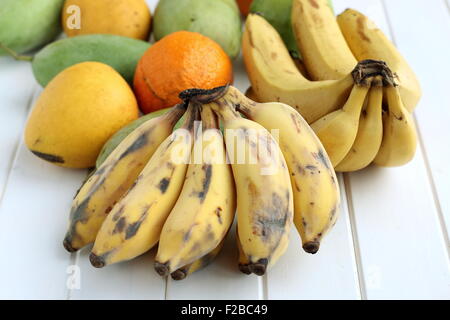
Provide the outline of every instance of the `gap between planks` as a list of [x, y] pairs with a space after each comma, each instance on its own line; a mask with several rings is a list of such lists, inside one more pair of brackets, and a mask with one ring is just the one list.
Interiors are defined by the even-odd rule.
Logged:
[[[419, 122], [417, 118], [413, 112], [413, 117], [415, 122], [418, 141], [418, 147], [416, 152], [422, 152], [423, 161], [426, 171], [427, 178], [429, 183], [432, 195], [433, 200], [438, 218], [441, 234], [445, 243], [447, 257], [450, 261], [450, 244], [449, 235], [447, 230], [443, 212], [440, 204], [435, 181], [433, 175], [427, 152], [422, 136]], [[383, 11], [387, 21], [390, 36], [393, 43], [397, 48], [397, 43], [395, 35], [387, 7], [385, 1], [387, 0], [381, 0]], [[449, 15], [450, 13], [450, 0], [443, 0], [448, 10]]]
[[341, 188], [341, 192], [345, 192], [345, 198], [347, 203], [346, 209], [348, 213], [352, 242], [354, 254], [354, 263], [355, 263], [358, 282], [358, 287], [361, 300], [367, 300], [367, 294], [364, 274], [360, 247], [358, 239], [359, 239], [357, 230], [357, 226], [355, 216], [355, 212], [352, 198], [351, 185], [349, 177], [349, 173], [339, 173], [339, 179], [342, 183], [343, 188]]

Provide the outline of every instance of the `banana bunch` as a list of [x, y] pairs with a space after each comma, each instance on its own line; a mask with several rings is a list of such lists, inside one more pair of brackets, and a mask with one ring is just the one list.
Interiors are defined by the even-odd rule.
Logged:
[[182, 97], [211, 109], [220, 117], [224, 128], [225, 142], [228, 159], [231, 163], [237, 195], [237, 239], [239, 251], [239, 269], [247, 274], [263, 275], [283, 254], [288, 246], [290, 225], [292, 220], [301, 236], [303, 249], [309, 253], [316, 253], [323, 238], [335, 223], [339, 213], [340, 193], [335, 173], [331, 162], [321, 142], [308, 124], [295, 109], [281, 102], [259, 103], [251, 100], [233, 86], [217, 88], [213, 90], [189, 90], [181, 94]]
[[[308, 75], [312, 80], [307, 79], [297, 68], [277, 31], [264, 18], [255, 14], [248, 16], [243, 37], [243, 54], [246, 68], [252, 86], [247, 95], [260, 102], [279, 101], [294, 107], [310, 125], [323, 144], [329, 156], [333, 167], [338, 171], [348, 172], [362, 169], [373, 163], [382, 166], [400, 166], [410, 161], [414, 157], [416, 146], [416, 132], [411, 112], [420, 98], [420, 87], [412, 71], [396, 49], [378, 29], [367, 27], [368, 21], [365, 17], [353, 10], [347, 10], [336, 19], [325, 0], [294, 0], [292, 10], [292, 26]], [[364, 21], [366, 36], [372, 41], [363, 41], [358, 21]]]
[[[310, 253], [316, 253], [324, 236], [336, 222], [339, 210], [339, 189], [331, 161], [317, 136], [297, 111], [284, 103], [256, 103], [230, 85], [209, 90], [191, 89], [179, 94], [184, 103], [174, 107], [165, 114], [142, 123], [121, 142], [81, 187], [73, 201], [64, 247], [71, 253], [93, 242], [89, 258], [92, 265], [97, 268], [132, 259], [146, 252], [158, 244], [154, 267], [158, 274], [180, 280], [192, 273], [205, 267], [218, 255], [237, 213], [237, 232], [239, 255], [238, 267], [243, 273], [262, 275], [284, 254], [288, 246], [290, 230], [293, 222], [301, 236], [303, 249]], [[185, 113], [183, 125], [174, 131], [174, 126]], [[219, 129], [221, 122], [224, 132]]]

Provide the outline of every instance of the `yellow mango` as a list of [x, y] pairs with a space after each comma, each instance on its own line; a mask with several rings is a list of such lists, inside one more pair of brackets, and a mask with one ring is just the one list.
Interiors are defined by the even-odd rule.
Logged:
[[132, 121], [138, 118], [139, 113], [136, 99], [131, 89], [123, 78], [112, 68], [106, 64], [95, 62], [84, 62], [72, 66], [59, 73], [47, 86], [36, 101], [26, 126], [25, 133], [25, 144], [36, 156], [59, 166], [74, 168], [87, 168], [95, 166], [95, 161], [105, 142], [117, 131]]
[[90, 34], [113, 34], [137, 39], [148, 40], [151, 26], [151, 14], [149, 9], [144, 0], [66, 0], [63, 8], [62, 17], [62, 24], [64, 31], [68, 37]]

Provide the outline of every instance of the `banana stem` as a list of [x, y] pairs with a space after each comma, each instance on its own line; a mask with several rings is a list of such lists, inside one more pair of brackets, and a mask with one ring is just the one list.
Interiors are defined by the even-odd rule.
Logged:
[[171, 125], [175, 125], [184, 114], [186, 112], [188, 105], [187, 103], [180, 103], [171, 108], [168, 112], [167, 112], [162, 116], [168, 119], [168, 120]]
[[369, 87], [372, 80], [375, 76], [383, 76], [383, 84], [387, 86], [387, 85], [396, 86], [395, 79], [394, 81], [395, 76], [394, 74], [384, 61], [378, 60], [366, 59], [368, 60], [363, 60], [358, 63], [352, 72], [353, 79], [357, 85]]
[[186, 117], [183, 123], [182, 128], [188, 130], [192, 132], [194, 129], [194, 122], [200, 120], [200, 115], [198, 106], [192, 103], [189, 103], [186, 113]]
[[4, 45], [0, 42], [0, 49], [2, 49], [5, 51], [16, 60], [21, 61], [27, 61], [31, 62], [33, 59], [33, 57], [31, 56], [21, 55], [9, 48]]
[[205, 106], [201, 108], [201, 118], [204, 129], [218, 129], [218, 121], [217, 117], [211, 108], [206, 105]]

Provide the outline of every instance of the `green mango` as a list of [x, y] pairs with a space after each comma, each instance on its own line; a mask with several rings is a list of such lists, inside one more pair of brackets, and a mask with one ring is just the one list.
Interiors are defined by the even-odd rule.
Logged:
[[33, 58], [32, 67], [34, 75], [39, 84], [44, 87], [59, 73], [68, 67], [81, 62], [90, 61], [102, 62], [111, 66], [117, 71], [130, 83], [132, 83], [135, 70], [138, 62], [146, 50], [150, 47], [149, 43], [144, 41], [116, 35], [100, 34], [94, 34], [92, 35], [85, 35], [67, 38], [51, 43], [38, 52]]
[[173, 32], [184, 30], [201, 33], [217, 42], [231, 58], [235, 58], [240, 52], [241, 40], [242, 33], [240, 15], [235, 2], [234, 4], [229, 0], [160, 0], [155, 10], [153, 24], [155, 40], [158, 40]]
[[[98, 168], [106, 159], [109, 155], [122, 141], [126, 137], [133, 131], [143, 123], [149, 120], [159, 116], [167, 112], [170, 108], [166, 108], [153, 112], [141, 117], [134, 121], [129, 124], [118, 131], [106, 142], [99, 154], [96, 161], [96, 168]], [[175, 126], [175, 129], [180, 127], [183, 121], [184, 115], [177, 123]]]
[[[37, 48], [53, 40], [61, 31], [61, 23], [60, 19], [61, 11], [65, 0], [0, 0], [0, 44], [18, 53], [23, 53]], [[4, 55], [8, 52], [0, 48], [0, 55]]]
[[[292, 29], [291, 18], [292, 0], [253, 0], [250, 10], [251, 13], [257, 13], [263, 16], [278, 32], [284, 41], [291, 55], [295, 59], [301, 59], [301, 54], [296, 43], [296, 40]], [[329, 5], [333, 10], [331, 0], [328, 0]]]
[[231, 8], [238, 14], [240, 14], [240, 11], [238, 6], [236, 0], [221, 0], [224, 2], [229, 5], [230, 5]]

